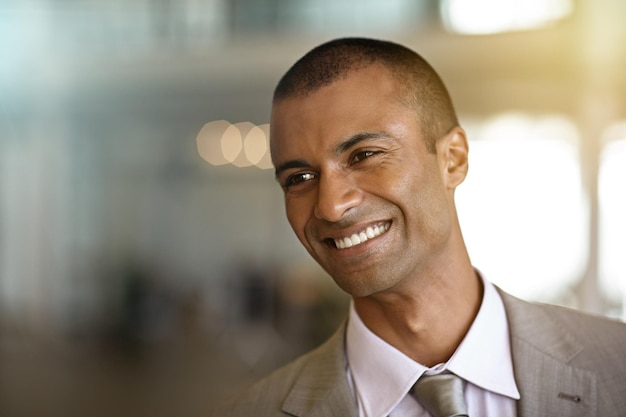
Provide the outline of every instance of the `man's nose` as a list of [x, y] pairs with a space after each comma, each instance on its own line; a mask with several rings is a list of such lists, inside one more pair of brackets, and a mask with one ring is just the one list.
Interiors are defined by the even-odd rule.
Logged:
[[321, 174], [319, 181], [318, 192], [316, 205], [314, 210], [314, 214], [317, 218], [331, 222], [337, 222], [352, 208], [358, 206], [362, 200], [362, 193], [351, 178], [342, 173], [337, 173], [333, 174]]

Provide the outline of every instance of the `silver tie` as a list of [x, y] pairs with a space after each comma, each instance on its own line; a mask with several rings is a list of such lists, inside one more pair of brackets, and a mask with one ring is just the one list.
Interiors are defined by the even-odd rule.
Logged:
[[447, 373], [429, 376], [424, 375], [416, 382], [411, 391], [412, 395], [417, 399], [419, 403], [435, 417], [468, 417], [467, 410], [463, 395], [464, 381], [456, 375]]

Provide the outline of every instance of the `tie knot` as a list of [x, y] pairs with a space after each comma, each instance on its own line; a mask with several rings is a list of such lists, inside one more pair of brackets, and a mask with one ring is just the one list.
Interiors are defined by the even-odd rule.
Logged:
[[435, 417], [459, 417], [468, 416], [463, 394], [464, 381], [456, 375], [447, 373], [429, 376], [424, 375], [414, 385], [411, 392], [421, 405]]

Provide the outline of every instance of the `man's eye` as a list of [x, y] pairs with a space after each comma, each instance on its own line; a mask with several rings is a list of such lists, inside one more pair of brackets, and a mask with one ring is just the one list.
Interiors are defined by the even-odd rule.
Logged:
[[284, 185], [286, 187], [294, 186], [315, 179], [315, 175], [311, 173], [297, 173], [299, 174], [294, 174], [288, 177]]
[[365, 150], [367, 151], [360, 151], [354, 154], [352, 157], [351, 163], [356, 163], [368, 158], [380, 152], [369, 150]]

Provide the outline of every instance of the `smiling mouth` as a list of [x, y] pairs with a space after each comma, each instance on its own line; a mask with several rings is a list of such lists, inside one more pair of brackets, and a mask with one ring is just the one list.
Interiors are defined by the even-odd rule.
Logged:
[[346, 237], [333, 239], [334, 245], [337, 249], [344, 249], [353, 247], [363, 243], [369, 240], [379, 236], [383, 234], [389, 230], [391, 223], [389, 222], [385, 222], [374, 226], [370, 226], [365, 229], [364, 230]]

